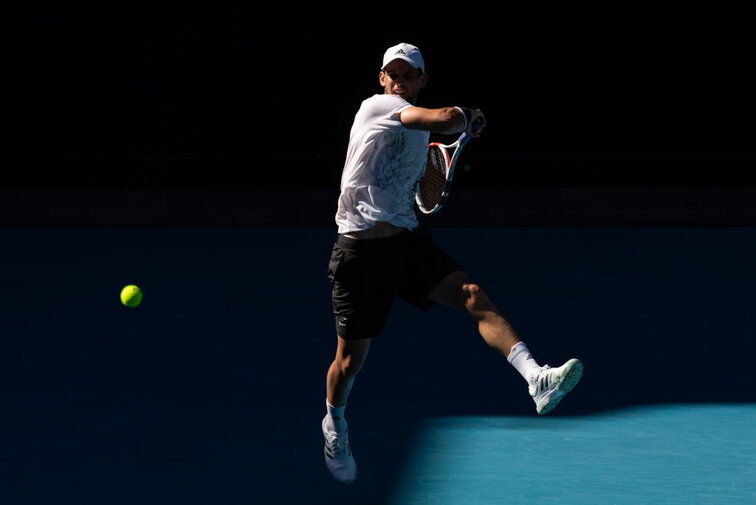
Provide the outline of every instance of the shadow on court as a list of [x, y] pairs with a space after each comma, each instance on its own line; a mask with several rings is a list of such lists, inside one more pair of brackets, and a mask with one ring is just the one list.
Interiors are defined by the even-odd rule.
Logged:
[[[2, 395], [0, 496], [8, 503], [273, 504], [383, 504], [390, 494], [421, 419], [438, 416], [536, 416], [524, 382], [503, 359], [488, 349], [465, 317], [438, 306], [425, 314], [398, 301], [384, 334], [376, 339], [355, 387], [347, 412], [360, 474], [356, 485], [342, 489], [331, 482], [323, 463], [320, 421], [324, 413], [324, 379], [335, 345], [326, 268], [335, 232], [331, 229], [158, 229], [8, 228], [0, 230], [0, 335], [4, 344], [0, 360], [0, 390]], [[743, 362], [754, 353], [753, 287], [756, 283], [756, 230], [751, 228], [443, 228], [434, 231], [437, 242], [447, 249], [483, 287], [520, 333], [539, 362], [557, 365], [575, 355], [586, 367], [583, 380], [552, 415], [568, 417], [645, 404], [755, 402], [754, 377]], [[121, 286], [139, 284], [146, 295], [139, 309], [126, 309], [117, 299]]]

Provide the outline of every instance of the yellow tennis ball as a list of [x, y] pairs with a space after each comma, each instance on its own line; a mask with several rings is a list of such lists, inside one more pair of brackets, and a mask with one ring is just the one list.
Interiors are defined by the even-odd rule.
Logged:
[[123, 305], [133, 308], [138, 306], [141, 303], [143, 296], [141, 289], [135, 285], [126, 285], [122, 290], [120, 296], [121, 301]]

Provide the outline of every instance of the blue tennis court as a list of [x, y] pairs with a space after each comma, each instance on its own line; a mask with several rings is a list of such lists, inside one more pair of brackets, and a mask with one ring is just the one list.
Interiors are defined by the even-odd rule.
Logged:
[[665, 405], [627, 408], [591, 416], [540, 419], [516, 417], [449, 417], [426, 420], [421, 424], [412, 452], [391, 503], [398, 505], [431, 504], [498, 504], [502, 503], [603, 504], [753, 504], [756, 500], [756, 436], [756, 408], [752, 405]]
[[[528, 503], [756, 504], [756, 386], [750, 361], [754, 355], [753, 287], [756, 283], [756, 230], [748, 227], [555, 227], [437, 228], [434, 236], [489, 293], [541, 362], [556, 365], [574, 355], [585, 362], [584, 379], [551, 416], [537, 417], [523, 381], [503, 359], [490, 352], [466, 319], [439, 306], [426, 314], [397, 302], [384, 335], [376, 340], [351, 397], [347, 415], [360, 474], [355, 486], [344, 488], [332, 483], [323, 463], [320, 421], [324, 412], [324, 379], [335, 346], [326, 268], [335, 231], [329, 228], [0, 228], [0, 331], [4, 344], [0, 360], [1, 429], [0, 492], [4, 503], [153, 504], [246, 504], [253, 503], [358, 505]], [[141, 286], [146, 296], [138, 309], [120, 306], [119, 289], [130, 282]]]

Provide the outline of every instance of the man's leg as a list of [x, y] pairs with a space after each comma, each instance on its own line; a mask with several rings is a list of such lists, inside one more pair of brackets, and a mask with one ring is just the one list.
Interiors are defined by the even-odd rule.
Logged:
[[352, 387], [355, 377], [361, 368], [366, 358], [370, 345], [371, 339], [347, 340], [337, 336], [338, 340], [336, 354], [335, 358], [328, 371], [327, 378], [327, 402], [331, 405], [337, 407], [345, 405]]
[[344, 414], [346, 403], [356, 375], [362, 367], [368, 352], [370, 344], [370, 339], [348, 340], [338, 337], [336, 356], [328, 371], [327, 378], [327, 412], [322, 422], [322, 429], [325, 440], [324, 454], [327, 468], [335, 480], [343, 484], [351, 484], [356, 478], [356, 464], [351, 452], [348, 435], [347, 424]]
[[510, 355], [512, 348], [521, 341], [517, 334], [510, 324], [499, 312], [483, 290], [478, 285], [473, 283], [464, 272], [460, 271], [449, 275], [430, 293], [429, 298], [434, 301], [466, 313], [477, 324], [479, 332], [488, 345], [506, 357]]
[[480, 286], [472, 282], [464, 272], [458, 271], [447, 276], [429, 295], [430, 299], [468, 314], [477, 325], [480, 333], [488, 345], [503, 355], [518, 371], [529, 384], [529, 392], [535, 401], [538, 414], [549, 413], [577, 383], [582, 375], [583, 365], [578, 359], [571, 359], [561, 367], [553, 369], [547, 366], [540, 367], [508, 321], [499, 312]]

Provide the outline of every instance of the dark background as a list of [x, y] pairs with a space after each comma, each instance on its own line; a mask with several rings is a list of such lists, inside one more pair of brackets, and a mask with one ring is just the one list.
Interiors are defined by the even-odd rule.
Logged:
[[589, 2], [566, 5], [464, 5], [453, 11], [418, 6], [388, 7], [272, 5], [264, 8], [238, 3], [124, 3], [82, 6], [19, 6], [5, 16], [5, 84], [10, 86], [5, 105], [2, 147], [5, 187], [130, 187], [329, 188], [337, 186], [351, 120], [362, 99], [379, 90], [377, 75], [384, 49], [400, 41], [412, 42], [422, 49], [431, 79], [418, 104], [431, 107], [460, 104], [483, 108], [490, 122], [484, 137], [465, 152], [470, 171], [462, 171], [455, 182], [459, 188], [591, 185], [744, 185], [753, 162], [753, 109], [749, 104], [754, 74], [752, 26], [744, 9], [724, 4]]

